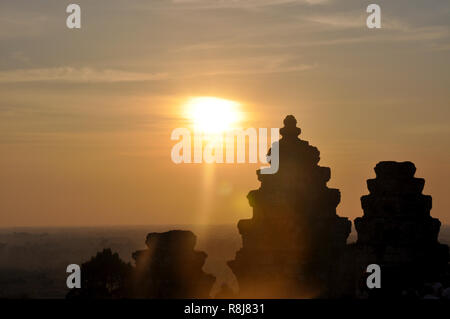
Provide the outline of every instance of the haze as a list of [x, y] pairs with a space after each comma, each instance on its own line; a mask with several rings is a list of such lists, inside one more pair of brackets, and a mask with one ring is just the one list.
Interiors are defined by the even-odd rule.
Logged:
[[182, 106], [189, 98], [207, 96], [239, 102], [245, 114], [244, 127], [281, 127], [283, 118], [289, 114], [295, 115], [302, 130], [301, 137], [322, 151], [320, 165], [331, 167], [332, 176], [328, 186], [341, 189], [342, 197], [337, 214], [353, 219], [362, 215], [360, 196], [368, 193], [365, 181], [374, 177], [373, 167], [381, 160], [413, 161], [417, 168], [416, 176], [426, 179], [425, 193], [433, 196], [432, 216], [450, 224], [450, 128], [449, 124], [450, 106], [450, 3], [446, 1], [377, 1], [382, 11], [382, 28], [378, 30], [366, 28], [366, 7], [370, 2], [321, 0], [236, 0], [76, 1], [82, 8], [82, 30], [69, 30], [66, 26], [65, 1], [1, 1], [0, 9], [0, 226], [79, 226], [164, 224], [211, 224], [234, 223], [252, 215], [245, 194], [259, 186], [255, 172], [260, 164], [174, 164], [169, 156], [174, 142], [169, 139], [173, 129], [190, 125], [183, 116]]

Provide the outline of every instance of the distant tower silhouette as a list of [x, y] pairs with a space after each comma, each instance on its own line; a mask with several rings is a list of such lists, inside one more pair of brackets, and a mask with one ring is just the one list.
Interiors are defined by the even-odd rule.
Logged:
[[264, 175], [257, 171], [258, 179], [261, 183], [260, 188], [249, 192], [247, 197], [253, 209], [253, 219], [239, 220], [238, 227], [242, 238], [243, 248], [238, 251], [234, 260], [228, 263], [237, 278], [241, 297], [262, 297], [289, 298], [327, 296], [334, 281], [332, 278], [337, 262], [346, 246], [346, 241], [351, 229], [351, 221], [336, 215], [336, 208], [340, 201], [340, 193], [338, 189], [329, 189], [326, 184], [330, 178], [330, 168], [318, 166], [320, 151], [297, 137], [301, 131], [294, 116], [290, 115], [284, 119], [284, 127], [280, 129], [279, 154], [280, 163], [278, 173], [271, 175]]
[[445, 272], [448, 266], [448, 245], [439, 244], [438, 237], [441, 224], [439, 220], [430, 216], [430, 211], [432, 207], [432, 198], [428, 195], [422, 195], [425, 179], [414, 177], [416, 169], [414, 164], [410, 162], [401, 162], [385, 161], [377, 164], [375, 168], [376, 178], [367, 180], [367, 184], [370, 194], [361, 197], [361, 202], [364, 213], [363, 217], [357, 217], [354, 221], [358, 237], [357, 243], [350, 246], [353, 251], [350, 258], [352, 263], [356, 263], [356, 269], [350, 271], [359, 278], [355, 278], [355, 282], [360, 282], [368, 264], [374, 263], [381, 265], [381, 290], [370, 290], [370, 294], [385, 296], [398, 296], [407, 290], [420, 288], [424, 282], [438, 280]]
[[134, 296], [138, 298], [158, 298], [167, 299], [190, 298], [206, 298], [210, 297], [210, 291], [215, 281], [214, 276], [204, 273], [202, 269], [207, 255], [203, 252], [195, 251], [196, 237], [191, 231], [172, 230], [164, 233], [152, 233], [148, 234], [146, 242], [148, 249], [135, 252], [133, 256], [136, 262], [136, 267], [134, 273]]

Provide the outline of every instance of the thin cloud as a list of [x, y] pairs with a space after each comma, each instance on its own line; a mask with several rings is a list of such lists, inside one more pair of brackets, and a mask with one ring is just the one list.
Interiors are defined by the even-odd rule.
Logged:
[[331, 2], [331, 0], [172, 0], [172, 3], [176, 5], [190, 5], [198, 7], [211, 8], [217, 7], [220, 8], [237, 8], [241, 7], [244, 8], [259, 7], [280, 5], [291, 4], [300, 4], [317, 5]]
[[[317, 64], [287, 63], [290, 61], [283, 57], [260, 57], [239, 61], [215, 60], [208, 63], [204, 62], [205, 69], [195, 71], [187, 69], [173, 73], [140, 73], [109, 69], [103, 69], [63, 67], [31, 69], [20, 69], [4, 71], [0, 71], [0, 83], [52, 82], [83, 83], [104, 83], [137, 82], [167, 80], [206, 76], [235, 75], [262, 74], [277, 73], [296, 72], [308, 70], [317, 67]], [[219, 69], [216, 65], [220, 65]]]
[[[252, 41], [252, 36], [247, 35], [238, 41], [230, 42], [207, 42], [192, 44], [177, 48], [175, 51], [183, 52], [209, 50], [217, 50], [234, 48], [249, 49], [290, 49], [300, 47], [327, 46], [336, 46], [344, 44], [348, 44], [385, 42], [416, 42], [421, 41], [428, 44], [428, 49], [442, 51], [450, 49], [448, 42], [450, 35], [450, 29], [446, 26], [412, 26], [398, 20], [392, 20], [383, 24], [383, 28], [391, 32], [367, 32], [365, 25], [365, 20], [361, 23], [362, 20], [348, 19], [341, 17], [316, 16], [308, 19], [309, 23], [320, 24], [327, 27], [315, 30], [318, 32], [334, 31], [338, 28], [343, 29], [352, 29], [353, 32], [343, 33], [339, 36], [318, 39], [318, 40], [311, 38], [300, 41], [274, 41], [267, 43], [261, 43], [256, 41]], [[333, 29], [329, 29], [328, 27], [333, 27]]]
[[211, 63], [221, 66], [215, 70], [212, 66], [209, 71], [199, 72], [193, 76], [209, 76], [232, 75], [253, 75], [262, 74], [283, 73], [300, 72], [310, 70], [316, 68], [318, 64], [310, 64], [300, 63], [295, 60], [293, 60], [288, 56], [281, 57], [267, 56], [261, 57], [253, 57], [234, 62], [235, 61], [216, 60]]
[[56, 68], [22, 69], [5, 71], [0, 71], [0, 83], [40, 82], [45, 82], [58, 81], [79, 83], [90, 82], [100, 83], [103, 82], [109, 83], [120, 82], [125, 82], [148, 81], [166, 79], [166, 73], [139, 73], [110, 69], [101, 70], [89, 68], [58, 67]]
[[257, 68], [249, 69], [244, 69], [240, 70], [236, 69], [234, 70], [230, 70], [224, 69], [216, 71], [200, 73], [193, 76], [208, 76], [231, 75], [254, 75], [261, 74], [284, 73], [299, 72], [303, 71], [310, 70], [317, 67], [317, 64], [312, 65], [304, 64], [299, 65], [287, 67], [274, 66], [270, 66], [258, 69]]

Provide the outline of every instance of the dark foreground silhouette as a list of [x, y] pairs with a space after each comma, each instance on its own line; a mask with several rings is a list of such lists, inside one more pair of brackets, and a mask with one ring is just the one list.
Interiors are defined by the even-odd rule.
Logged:
[[412, 162], [379, 162], [375, 168], [376, 178], [367, 180], [367, 184], [370, 194], [361, 197], [361, 203], [364, 211], [364, 215], [355, 219], [355, 227], [358, 234], [358, 241], [349, 247], [345, 264], [348, 273], [347, 277], [353, 277], [353, 282], [360, 281], [366, 276], [358, 277], [358, 274], [364, 273], [366, 266], [373, 263], [381, 265], [383, 282], [381, 289], [368, 289], [364, 281], [356, 291], [356, 296], [377, 296], [390, 297], [423, 295], [425, 290], [433, 283], [438, 286], [441, 281], [449, 288], [449, 246], [438, 243], [438, 236], [441, 224], [439, 220], [430, 216], [430, 211], [432, 207], [432, 196], [421, 194], [426, 180], [414, 177], [416, 169]]
[[148, 249], [135, 252], [133, 256], [136, 262], [136, 266], [133, 273], [133, 296], [140, 298], [162, 298], [166, 299], [175, 298], [208, 298], [210, 292], [215, 280], [214, 276], [204, 273], [202, 270], [207, 255], [203, 252], [195, 251], [196, 237], [192, 232], [188, 231], [175, 230], [163, 233], [150, 233], [147, 237], [146, 243]]
[[281, 138], [279, 142], [279, 171], [272, 175], [263, 175], [257, 170], [258, 180], [262, 181], [260, 188], [249, 193], [247, 197], [253, 209], [253, 218], [239, 221], [238, 227], [243, 240], [243, 248], [237, 252], [235, 260], [228, 262], [238, 280], [241, 296], [246, 297], [279, 298], [309, 298], [327, 295], [333, 279], [336, 263], [346, 247], [346, 242], [351, 230], [351, 222], [346, 218], [337, 216], [336, 208], [340, 201], [340, 193], [338, 189], [330, 189], [326, 185], [331, 175], [330, 168], [319, 166], [320, 154], [317, 148], [298, 138], [301, 131], [296, 125], [297, 121], [293, 116], [288, 116], [284, 121], [284, 127], [280, 129]]
[[[251, 191], [247, 197], [253, 209], [253, 218], [239, 221], [238, 226], [242, 239], [242, 248], [228, 264], [238, 279], [239, 292], [236, 296], [225, 284], [217, 296], [221, 298], [342, 298], [392, 297], [427, 298], [450, 295], [449, 248], [437, 241], [441, 223], [430, 216], [431, 196], [422, 195], [424, 179], [414, 177], [415, 167], [411, 162], [380, 162], [375, 166], [376, 178], [366, 181], [370, 194], [360, 198], [365, 215], [354, 220], [358, 238], [355, 244], [346, 245], [352, 223], [346, 218], [337, 216], [336, 208], [340, 201], [340, 191], [326, 186], [331, 174], [329, 168], [319, 166], [320, 154], [317, 148], [298, 138], [301, 131], [296, 125], [296, 119], [290, 115], [285, 118], [279, 143], [280, 159], [279, 171], [272, 175], [257, 174], [261, 184], [260, 189]], [[194, 249], [197, 237], [190, 231], [170, 231], [163, 233], [149, 233], [146, 242], [148, 248], [134, 253], [135, 267], [124, 263], [110, 251], [104, 251], [82, 266], [82, 288], [69, 292], [68, 297], [105, 298], [208, 298], [215, 278], [201, 271], [207, 255]], [[366, 268], [370, 263], [381, 266], [381, 288], [368, 289]]]
[[81, 266], [82, 284], [80, 289], [72, 289], [66, 298], [147, 298], [170, 299], [193, 298], [208, 298], [215, 280], [214, 276], [204, 273], [202, 269], [207, 255], [203, 252], [195, 251], [196, 237], [191, 231], [174, 230], [162, 233], [150, 233], [147, 237], [146, 244], [148, 249], [137, 251], [132, 255], [136, 262], [135, 268], [121, 261], [117, 254], [112, 254], [111, 250], [106, 249]]
[[131, 289], [131, 276], [133, 268], [130, 264], [122, 261], [117, 253], [113, 253], [110, 249], [105, 249], [90, 260], [81, 266], [81, 289], [73, 289], [68, 293], [67, 298], [95, 298], [99, 299], [110, 298], [122, 298], [130, 295]]

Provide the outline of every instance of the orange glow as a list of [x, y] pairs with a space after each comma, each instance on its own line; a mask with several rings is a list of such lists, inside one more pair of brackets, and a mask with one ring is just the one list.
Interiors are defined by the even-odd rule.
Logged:
[[196, 97], [188, 100], [185, 105], [186, 117], [191, 120], [195, 129], [205, 133], [221, 133], [233, 129], [238, 122], [242, 119], [242, 114], [240, 110], [240, 103], [233, 101], [215, 97]]

